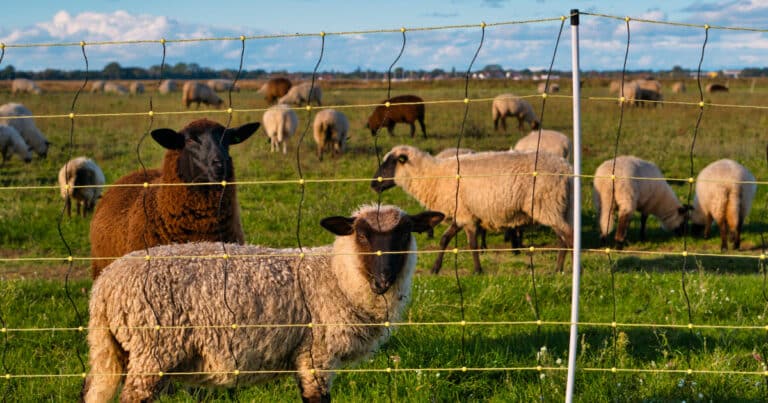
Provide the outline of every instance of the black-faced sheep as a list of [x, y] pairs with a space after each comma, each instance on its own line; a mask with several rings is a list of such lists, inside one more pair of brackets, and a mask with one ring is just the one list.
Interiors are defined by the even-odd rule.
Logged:
[[300, 106], [314, 103], [320, 107], [322, 104], [322, 89], [316, 85], [313, 87], [311, 83], [305, 82], [290, 87], [290, 88], [286, 94], [278, 99], [278, 103]]
[[[32, 112], [22, 104], [16, 103], [6, 103], [0, 107], [0, 124], [6, 124], [15, 128], [25, 141], [41, 158], [46, 158], [50, 143], [43, 134], [36, 126], [32, 117]], [[24, 117], [22, 118], [15, 118], [5, 119], [2, 117]]]
[[[382, 105], [376, 107], [369, 117], [366, 126], [370, 130], [372, 135], [375, 135], [382, 127], [386, 127], [390, 135], [394, 135], [394, 128], [397, 123], [406, 123], [410, 125], [410, 136], [412, 139], [415, 135], [415, 121], [419, 123], [424, 138], [427, 138], [427, 134], [424, 121], [425, 117], [425, 107], [423, 99], [414, 95], [401, 95], [382, 101]], [[389, 103], [388, 107], [385, 105]]]
[[32, 158], [31, 149], [23, 139], [17, 130], [13, 127], [6, 124], [0, 124], [0, 151], [2, 154], [2, 165], [15, 154], [22, 160], [27, 163], [31, 162]]
[[730, 234], [734, 250], [740, 249], [741, 232], [745, 218], [749, 215], [756, 190], [755, 177], [746, 167], [730, 159], [721, 159], [706, 166], [699, 174], [696, 180], [696, 189], [691, 219], [694, 228], [703, 226], [704, 238], [709, 237], [713, 220], [717, 223], [720, 230], [721, 242], [721, 251], [728, 250], [728, 238]]
[[26, 93], [38, 95], [42, 94], [42, 89], [32, 80], [24, 78], [17, 78], [12, 81], [11, 86], [11, 91], [12, 95], [16, 95], [20, 93]]
[[517, 97], [512, 94], [502, 94], [495, 97], [492, 103], [492, 116], [495, 130], [499, 130], [499, 122], [501, 122], [501, 129], [506, 132], [506, 117], [510, 116], [518, 119], [518, 126], [520, 131], [524, 131], [524, 121], [530, 125], [531, 130], [538, 130], [540, 123], [530, 103], [524, 99]]
[[204, 84], [195, 82], [186, 82], [183, 87], [182, 94], [182, 102], [187, 109], [193, 102], [197, 104], [197, 108], [199, 108], [201, 103], [219, 108], [223, 105], [223, 101], [211, 88]]
[[[440, 240], [440, 252], [432, 269], [436, 274], [441, 268], [444, 248], [460, 229], [464, 229], [471, 249], [476, 273], [482, 272], [475, 233], [480, 225], [492, 231], [518, 227], [534, 222], [549, 226], [554, 230], [563, 246], [571, 247], [573, 242], [572, 215], [572, 170], [568, 163], [560, 157], [545, 153], [538, 156], [535, 191], [533, 187], [535, 154], [528, 152], [485, 152], [460, 156], [460, 180], [456, 180], [457, 168], [456, 158], [438, 159], [414, 147], [401, 145], [393, 148], [384, 158], [371, 183], [371, 187], [378, 193], [398, 185], [428, 209], [441, 212], [453, 221]], [[562, 270], [566, 252], [564, 248], [558, 253], [557, 268]]]
[[257, 92], [258, 93], [263, 95], [266, 102], [270, 105], [276, 102], [280, 98], [287, 94], [292, 85], [291, 81], [289, 79], [282, 77], [270, 78], [265, 84], [263, 84]]
[[[320, 224], [337, 237], [332, 245], [302, 249], [272, 249], [258, 246], [226, 244], [227, 260], [210, 256], [221, 256], [222, 244], [209, 242], [157, 246], [148, 250], [152, 267], [148, 271], [144, 250], [134, 252], [112, 263], [94, 283], [91, 294], [88, 338], [90, 369], [83, 388], [85, 403], [110, 401], [123, 380], [120, 400], [124, 402], [150, 401], [169, 379], [173, 372], [193, 373], [175, 378], [186, 384], [219, 387], [243, 386], [269, 381], [289, 371], [294, 372], [303, 402], [330, 402], [334, 369], [359, 361], [373, 352], [388, 339], [391, 329], [377, 324], [399, 321], [409, 297], [417, 258], [414, 232], [421, 232], [436, 225], [444, 216], [432, 211], [410, 216], [394, 206], [363, 206], [350, 217], [327, 217]], [[174, 289], [174, 303], [153, 306], [146, 301], [165, 301], [167, 289]], [[223, 297], [225, 290], [233, 303], [231, 309]], [[174, 327], [155, 331], [154, 325]], [[232, 332], [230, 324], [241, 328]]]
[[[617, 156], [614, 170], [614, 161], [610, 159], [602, 163], [596, 170], [593, 186], [593, 202], [597, 213], [601, 240], [605, 243], [608, 235], [613, 228], [614, 210], [618, 210], [618, 226], [615, 236], [617, 249], [623, 247], [632, 215], [636, 210], [641, 213], [640, 241], [644, 241], [646, 233], [646, 222], [649, 214], [658, 218], [663, 229], [682, 235], [688, 208], [682, 205], [656, 165], [652, 163], [633, 156]], [[615, 181], [611, 179], [612, 171], [615, 176]]]
[[[156, 129], [151, 133], [154, 140], [166, 149], [162, 168], [134, 172], [119, 179], [115, 184], [122, 185], [147, 183], [153, 185], [141, 190], [130, 186], [113, 186], [105, 192], [95, 211], [90, 227], [92, 274], [94, 278], [115, 258], [131, 251], [173, 242], [216, 241], [244, 243], [244, 239], [235, 184], [220, 185], [222, 181], [232, 182], [235, 178], [232, 160], [229, 154], [229, 146], [241, 143], [252, 135], [259, 127], [259, 123], [248, 123], [236, 128], [225, 129], [221, 124], [205, 119], [200, 119], [192, 122], [179, 132], [172, 129]], [[153, 186], [164, 184], [171, 186]]]
[[287, 153], [287, 142], [289, 138], [293, 136], [298, 126], [298, 118], [295, 112], [287, 106], [282, 104], [278, 104], [271, 107], [264, 112], [262, 120], [262, 124], [266, 133], [270, 140], [270, 148], [272, 152], [278, 151], [282, 144], [283, 155]]
[[340, 155], [345, 151], [349, 128], [348, 119], [343, 113], [333, 109], [324, 109], [316, 114], [313, 124], [313, 135], [317, 148], [317, 156], [321, 161], [323, 158], [323, 152], [327, 147], [334, 157]]
[[84, 217], [93, 210], [97, 201], [101, 196], [105, 179], [103, 172], [100, 168], [92, 159], [82, 156], [69, 161], [59, 170], [58, 179], [61, 195], [65, 202], [65, 211], [68, 217], [71, 217], [71, 205], [73, 199], [77, 206], [77, 214]]

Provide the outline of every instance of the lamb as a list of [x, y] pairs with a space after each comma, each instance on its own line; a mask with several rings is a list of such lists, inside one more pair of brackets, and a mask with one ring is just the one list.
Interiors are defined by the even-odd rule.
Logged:
[[145, 88], [143, 83], [137, 81], [131, 82], [129, 87], [129, 91], [131, 95], [137, 95], [142, 94], [145, 92]]
[[158, 88], [158, 91], [162, 94], [168, 94], [172, 92], [174, 92], [178, 90], [178, 86], [175, 80], [167, 79], [162, 81]]
[[118, 83], [114, 82], [106, 82], [104, 85], [104, 93], [109, 94], [114, 94], [123, 96], [129, 94], [129, 89], [124, 86]]
[[709, 238], [713, 218], [720, 230], [721, 242], [721, 250], [725, 252], [728, 248], [727, 240], [729, 233], [735, 250], [740, 249], [741, 231], [745, 219], [749, 214], [756, 191], [755, 177], [747, 168], [735, 161], [728, 159], [721, 159], [706, 166], [699, 174], [696, 180], [695, 198], [691, 218], [694, 228], [703, 226], [704, 237]]
[[556, 93], [560, 91], [560, 87], [558, 83], [549, 83], [549, 87], [548, 92], [546, 86], [547, 82], [542, 82], [538, 84], [537, 89], [538, 93], [546, 93], [544, 92], [552, 93]]
[[36, 126], [32, 117], [32, 113], [28, 108], [21, 104], [17, 103], [7, 103], [0, 106], [0, 124], [6, 124], [15, 128], [29, 146], [42, 158], [46, 158], [50, 143], [43, 134]]
[[[442, 214], [429, 211], [410, 216], [396, 206], [362, 206], [350, 217], [326, 217], [320, 224], [336, 236], [332, 245], [301, 249], [273, 249], [259, 246], [226, 244], [227, 260], [209, 257], [222, 254], [223, 244], [207, 242], [159, 246], [131, 253], [112, 263], [94, 283], [91, 294], [88, 338], [90, 369], [82, 389], [85, 403], [110, 401], [124, 379], [120, 401], [151, 401], [170, 377], [159, 375], [181, 372], [198, 374], [178, 377], [179, 381], [192, 385], [223, 387], [244, 386], [269, 381], [289, 371], [294, 372], [302, 400], [310, 402], [330, 402], [334, 369], [359, 361], [372, 353], [390, 337], [391, 329], [380, 324], [398, 321], [409, 299], [417, 257], [414, 233], [433, 227], [443, 218]], [[173, 289], [174, 302], [150, 305], [150, 301], [165, 301], [165, 290]], [[174, 326], [158, 332], [151, 329], [155, 326]], [[151, 269], [147, 271], [146, 252], [151, 256]], [[224, 291], [234, 304], [230, 307], [223, 298]], [[233, 331], [230, 322], [240, 328]]]
[[494, 124], [494, 129], [498, 130], [500, 120], [502, 129], [506, 132], [506, 117], [510, 116], [518, 118], [520, 132], [524, 130], [524, 122], [528, 123], [533, 131], [539, 128], [540, 123], [531, 105], [528, 101], [517, 97], [512, 94], [507, 93], [496, 96], [492, 103], [492, 116]]
[[96, 203], [100, 197], [105, 183], [105, 178], [103, 173], [99, 166], [91, 159], [83, 156], [81, 156], [68, 161], [60, 170], [58, 176], [59, 186], [60, 184], [61, 195], [65, 202], [65, 210], [68, 217], [71, 217], [71, 203], [73, 199], [77, 205], [77, 214], [84, 217], [93, 210]]
[[101, 80], [94, 80], [96, 81], [92, 81], [90, 85], [89, 90], [91, 93], [103, 93], [104, 91], [105, 81]]
[[282, 77], [270, 78], [265, 84], [263, 84], [257, 92], [258, 93], [264, 95], [266, 102], [270, 105], [280, 98], [287, 94], [292, 85], [291, 81], [289, 79]]
[[316, 86], [312, 87], [311, 83], [306, 82], [293, 86], [291, 86], [287, 93], [278, 99], [278, 103], [301, 106], [306, 104], [308, 105], [314, 102], [316, 105], [321, 106], [322, 90]]
[[[615, 169], [613, 159], [606, 160], [596, 169], [593, 187], [593, 201], [597, 213], [602, 242], [606, 242], [607, 236], [613, 228], [613, 209], [618, 210], [618, 226], [615, 236], [616, 245], [619, 249], [624, 246], [631, 216], [637, 209], [641, 214], [640, 240], [645, 241], [647, 219], [649, 214], [660, 220], [663, 229], [681, 235], [683, 231], [688, 208], [682, 205], [656, 165], [631, 155], [616, 156]], [[615, 176], [614, 184], [611, 179], [612, 171]]]
[[708, 93], [721, 92], [727, 92], [730, 90], [729, 89], [726, 85], [717, 83], [710, 83], [705, 87], [705, 91]]
[[348, 119], [343, 113], [333, 109], [324, 109], [316, 114], [313, 124], [313, 135], [317, 148], [317, 156], [322, 162], [323, 153], [326, 148], [336, 156], [341, 154], [345, 151], [349, 128]]
[[[238, 144], [249, 138], [260, 127], [258, 122], [245, 124], [239, 127], [226, 129], [218, 123], [205, 119], [200, 119], [192, 122], [180, 131], [164, 128], [153, 130], [151, 134], [154, 140], [166, 149], [162, 168], [133, 172], [116, 181], [117, 185], [148, 183], [152, 185], [142, 190], [129, 186], [118, 186], [108, 189], [97, 206], [90, 227], [90, 235], [92, 263], [92, 274], [94, 278], [116, 257], [131, 251], [162, 244], [177, 242], [206, 241], [218, 241], [244, 243], [244, 239], [235, 185], [221, 186], [222, 180], [231, 183], [235, 178], [232, 160], [229, 154], [229, 146]], [[175, 184], [184, 186], [153, 186], [161, 184]]]
[[26, 163], [31, 162], [32, 158], [31, 149], [23, 139], [17, 130], [13, 127], [6, 124], [0, 124], [0, 149], [2, 152], [2, 165], [15, 154]]
[[[442, 262], [444, 249], [459, 229], [464, 228], [472, 252], [475, 273], [482, 273], [475, 234], [479, 224], [491, 231], [518, 227], [534, 221], [552, 227], [564, 246], [571, 247], [573, 242], [572, 213], [572, 171], [568, 163], [562, 158], [545, 153], [538, 156], [535, 193], [533, 187], [535, 153], [485, 152], [460, 156], [461, 180], [456, 181], [457, 165], [456, 158], [437, 159], [425, 152], [411, 146], [400, 145], [394, 147], [384, 158], [371, 183], [371, 187], [379, 193], [398, 185], [428, 209], [441, 212], [453, 221], [440, 240], [440, 251], [431, 273], [439, 272]], [[563, 248], [558, 254], [557, 269], [562, 270], [566, 252]]]
[[223, 100], [212, 90], [205, 84], [193, 82], [186, 82], [183, 87], [182, 94], [182, 102], [188, 109], [192, 102], [197, 103], [197, 108], [199, 109], [201, 103], [214, 106], [219, 109], [223, 103]]
[[[511, 150], [524, 151], [536, 151], [537, 147], [541, 151], [550, 153], [561, 157], [567, 159], [569, 155], [571, 146], [571, 141], [569, 137], [560, 132], [552, 130], [543, 130], [539, 131], [532, 131], [526, 136], [520, 139]], [[539, 132], [541, 135], [539, 141]]]
[[28, 93], [38, 95], [42, 94], [42, 89], [32, 80], [24, 78], [17, 78], [12, 81], [11, 86], [11, 91], [12, 95], [16, 95], [19, 93]]
[[287, 154], [287, 140], [293, 136], [298, 126], [298, 118], [295, 112], [284, 104], [279, 104], [269, 108], [264, 112], [262, 122], [265, 131], [270, 140], [272, 152], [278, 151], [282, 144], [283, 154]]
[[239, 87], [235, 86], [234, 82], [232, 80], [222, 79], [211, 79], [206, 82], [206, 85], [214, 91], [228, 91], [233, 90], [231, 91], [239, 92]]
[[[406, 123], [410, 125], [410, 137], [414, 139], [415, 133], [415, 122], [418, 121], [424, 138], [427, 138], [427, 135], [424, 121], [425, 117], [425, 107], [423, 99], [414, 95], [401, 95], [382, 101], [382, 105], [376, 107], [369, 117], [366, 126], [374, 137], [380, 128], [386, 127], [390, 135], [394, 135], [394, 128], [397, 123]], [[385, 106], [389, 101], [389, 107]]]

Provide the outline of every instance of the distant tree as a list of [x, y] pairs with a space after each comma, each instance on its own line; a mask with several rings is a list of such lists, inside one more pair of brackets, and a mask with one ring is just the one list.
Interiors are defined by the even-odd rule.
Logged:
[[121, 74], [122, 70], [118, 62], [111, 62], [104, 67], [102, 71], [103, 77], [107, 79], [111, 79], [113, 80], [121, 78]]
[[16, 71], [13, 65], [8, 65], [1, 71], [0, 72], [0, 79], [11, 79], [15, 78], [16, 72]]

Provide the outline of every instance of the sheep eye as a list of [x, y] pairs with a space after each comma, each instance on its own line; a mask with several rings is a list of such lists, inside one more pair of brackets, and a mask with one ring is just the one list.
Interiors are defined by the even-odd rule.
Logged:
[[398, 162], [401, 163], [406, 163], [408, 160], [407, 156], [403, 155], [400, 155], [398, 158]]

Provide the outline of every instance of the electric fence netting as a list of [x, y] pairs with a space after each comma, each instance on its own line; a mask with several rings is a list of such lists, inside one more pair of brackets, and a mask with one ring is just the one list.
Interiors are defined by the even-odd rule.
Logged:
[[[738, 57], [743, 50], [728, 43], [768, 35], [768, 30], [670, 22], [574, 11], [565, 16], [493, 23], [338, 32], [105, 42], [1, 44], [0, 67], [21, 63], [43, 47], [82, 64], [81, 74], [69, 81], [42, 81], [44, 95], [3, 93], [4, 101], [22, 103], [34, 112], [35, 123], [52, 143], [47, 156], [24, 165], [3, 148], [0, 226], [0, 395], [4, 401], [75, 400], [85, 378], [122, 377], [125, 373], [89, 373], [88, 333], [105, 330], [146, 334], [152, 363], [130, 375], [183, 384], [186, 379], [231, 379], [232, 391], [169, 388], [160, 392], [172, 399], [289, 400], [297, 398], [293, 378], [311, 377], [321, 390], [331, 371], [336, 374], [331, 394], [346, 401], [505, 400], [768, 400], [768, 279], [764, 231], [768, 222], [767, 165], [762, 129], [766, 117], [768, 80], [708, 74], [712, 49]], [[241, 322], [251, 312], [270, 308], [243, 306], [240, 260], [294, 259], [296, 273], [309, 269], [315, 256], [348, 257], [312, 247], [333, 241], [318, 223], [328, 216], [348, 216], [362, 204], [381, 208], [392, 203], [412, 215], [429, 208], [445, 213], [442, 239], [416, 233], [418, 265], [408, 292], [396, 296], [374, 293], [367, 297], [387, 314], [382, 320], [323, 321], [310, 304], [318, 286], [297, 273], [296, 308], [307, 312], [308, 321]], [[88, 325], [91, 262], [121, 256], [90, 256], [90, 219], [66, 216], [56, 179], [60, 167], [79, 154], [94, 158], [107, 176], [104, 192], [125, 188], [138, 194], [145, 223], [142, 247], [133, 256], [143, 268], [137, 306], [152, 314], [111, 330]], [[266, 75], [252, 78], [247, 71], [261, 68], [272, 46], [287, 44], [314, 67], [311, 72], [282, 74], [322, 94], [322, 101], [289, 107], [299, 119], [286, 153], [270, 151], [262, 129], [230, 150], [235, 175], [232, 181], [115, 183], [131, 171], [149, 178], [163, 162], [163, 148], [150, 138], [157, 128], [179, 129], [199, 118], [214, 120], [226, 130], [259, 121], [270, 107], [260, 90]], [[154, 205], [148, 195], [155, 188], [215, 189], [215, 215], [223, 217], [234, 188], [246, 243], [284, 249], [242, 256], [220, 228], [208, 240], [218, 245], [213, 253], [153, 256]], [[180, 104], [180, 91], [166, 93], [162, 87], [178, 77], [180, 47], [232, 55], [218, 109]], [[287, 364], [250, 366], [252, 357], [240, 354], [236, 342], [250, 333], [302, 328], [312, 339], [308, 353], [311, 371], [306, 375]], [[122, 96], [92, 89], [106, 78], [92, 67], [130, 53], [158, 54], [144, 93]], [[210, 315], [204, 323], [189, 323], [184, 308], [196, 291], [181, 283], [160, 287], [154, 278], [173, 275], [167, 260], [194, 267], [216, 267], [223, 287], [209, 292]], [[351, 333], [378, 327], [388, 340], [354, 365], [321, 368], [319, 345], [344, 343], [320, 337], [322, 328]], [[696, 231], [702, 220], [694, 208], [701, 187], [715, 188], [724, 195], [739, 191], [735, 227], [705, 239]], [[194, 349], [163, 344], [163, 335], [177, 332], [194, 341], [197, 334], [212, 335], [210, 345], [225, 350], [217, 365], [162, 367], [170, 348], [195, 361]], [[350, 128], [337, 151], [318, 159], [316, 117], [330, 108], [346, 116]], [[332, 73], [350, 41], [370, 41], [366, 78], [346, 79]], [[471, 57], [427, 80], [407, 67], [453, 49], [449, 41], [459, 39]], [[513, 51], [536, 53], [541, 68], [531, 81], [477, 66], [518, 63]], [[697, 178], [704, 166], [727, 157], [753, 172], [755, 179]], [[398, 120], [399, 105], [424, 109], [426, 124], [409, 137], [405, 124], [375, 127], [372, 115], [380, 108], [383, 122]], [[570, 137], [569, 171], [552, 171], [546, 137], [553, 130]], [[690, 59], [670, 72], [636, 55], [649, 47], [678, 49]], [[527, 103], [535, 116], [491, 118], [499, 94]], [[392, 177], [382, 176], [392, 152], [405, 144], [417, 150], [393, 163], [417, 167], [392, 169]], [[631, 155], [654, 164], [661, 174], [625, 170], [620, 163]], [[515, 167], [477, 168], [484, 159], [496, 157], [529, 161]], [[580, 71], [579, 58], [598, 57], [610, 72]], [[530, 151], [510, 150], [528, 131], [537, 140]], [[560, 214], [552, 183], [561, 183], [569, 197]], [[402, 253], [373, 250], [356, 254], [362, 262]], [[401, 316], [387, 308], [405, 297], [411, 299]], [[283, 376], [284, 380], [251, 387], [251, 380]], [[610, 197], [602, 202], [592, 184], [603, 183]], [[536, 41], [516, 43], [524, 31], [536, 31]], [[396, 105], [392, 97], [408, 94], [421, 98]], [[574, 269], [557, 270], [563, 252]], [[563, 231], [551, 217], [559, 214], [569, 227]], [[451, 257], [445, 271], [437, 274], [445, 252]], [[384, 191], [376, 187], [391, 180], [395, 189]], [[9, 115], [4, 124], [12, 125], [23, 117]], [[711, 84], [722, 84], [723, 92], [712, 91]], [[447, 148], [446, 158], [431, 157]]]

